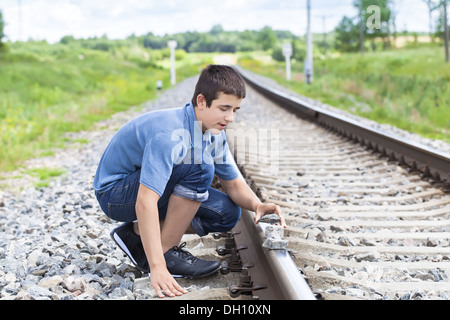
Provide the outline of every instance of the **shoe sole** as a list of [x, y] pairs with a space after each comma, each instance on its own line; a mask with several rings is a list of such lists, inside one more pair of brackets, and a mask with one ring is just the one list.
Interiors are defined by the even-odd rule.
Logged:
[[147, 270], [143, 270], [141, 267], [140, 268], [130, 252], [129, 251], [127, 247], [122, 240], [115, 231], [114, 229], [110, 234], [111, 237], [116, 243], [119, 247], [128, 257], [132, 262], [136, 268], [140, 270], [142, 272], [150, 272]]
[[220, 263], [219, 266], [215, 269], [207, 273], [200, 275], [195, 276], [183, 275], [176, 275], [172, 274], [173, 277], [176, 278], [193, 279], [197, 279], [206, 277], [211, 275], [217, 272], [220, 268]]

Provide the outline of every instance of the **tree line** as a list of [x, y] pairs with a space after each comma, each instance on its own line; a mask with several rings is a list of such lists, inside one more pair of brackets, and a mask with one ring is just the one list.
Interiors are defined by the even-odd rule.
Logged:
[[277, 30], [272, 29], [270, 26], [266, 26], [259, 30], [231, 31], [225, 31], [221, 25], [217, 24], [212, 27], [209, 32], [187, 32], [172, 34], [168, 34], [161, 36], [155, 35], [151, 32], [141, 36], [131, 35], [123, 40], [109, 40], [106, 35], [88, 39], [76, 39], [71, 35], [61, 38], [60, 43], [65, 44], [78, 43], [83, 47], [95, 50], [110, 51], [122, 46], [127, 46], [134, 43], [137, 43], [145, 48], [156, 50], [167, 50], [169, 40], [173, 40], [177, 41], [177, 50], [183, 50], [186, 52], [203, 52], [210, 53], [214, 52], [229, 53], [271, 50], [273, 57], [277, 60], [284, 60], [282, 53], [282, 44], [286, 42], [293, 43], [294, 51], [293, 58], [302, 61], [304, 56], [304, 47], [303, 40], [289, 31]]

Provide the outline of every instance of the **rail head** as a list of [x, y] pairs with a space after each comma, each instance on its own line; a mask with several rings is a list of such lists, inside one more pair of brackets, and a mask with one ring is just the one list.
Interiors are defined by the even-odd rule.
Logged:
[[240, 220], [233, 232], [237, 248], [239, 248], [239, 255], [243, 265], [247, 267], [248, 274], [252, 280], [253, 290], [253, 295], [262, 300], [316, 300], [315, 296], [287, 250], [283, 249], [272, 250], [263, 247], [265, 228], [269, 225], [265, 223], [255, 224], [253, 220], [254, 214], [246, 210], [242, 210], [242, 215]]

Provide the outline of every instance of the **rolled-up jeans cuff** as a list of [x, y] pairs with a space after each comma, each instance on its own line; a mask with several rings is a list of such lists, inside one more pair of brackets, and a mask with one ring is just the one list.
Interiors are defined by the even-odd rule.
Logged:
[[194, 217], [191, 223], [191, 226], [194, 232], [198, 235], [202, 237], [207, 235], [208, 234], [204, 229], [200, 218], [198, 217]]
[[185, 187], [181, 185], [176, 185], [173, 190], [173, 194], [179, 197], [184, 198], [195, 201], [202, 202], [206, 201], [207, 200], [209, 196], [209, 192], [207, 191], [203, 193], [199, 193], [195, 191]]

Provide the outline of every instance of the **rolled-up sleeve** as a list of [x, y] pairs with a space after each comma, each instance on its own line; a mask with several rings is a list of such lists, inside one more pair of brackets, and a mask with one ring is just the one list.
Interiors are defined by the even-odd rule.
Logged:
[[161, 196], [163, 193], [172, 173], [174, 162], [173, 155], [176, 150], [180, 149], [179, 147], [180, 142], [171, 140], [171, 132], [167, 130], [159, 133], [152, 137], [146, 145], [145, 148], [142, 163], [140, 183], [151, 189]]

